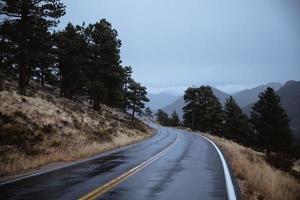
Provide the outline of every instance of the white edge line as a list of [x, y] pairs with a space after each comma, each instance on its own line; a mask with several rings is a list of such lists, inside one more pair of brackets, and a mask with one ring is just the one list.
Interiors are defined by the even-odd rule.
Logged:
[[229, 172], [229, 168], [228, 168], [227, 164], [223, 155], [215, 143], [211, 140], [207, 138], [206, 137], [199, 134], [193, 133], [207, 140], [208, 141], [214, 146], [218, 153], [222, 163], [224, 172], [226, 186], [228, 199], [230, 200], [234, 200], [238, 199], [236, 197], [235, 191], [231, 177]]
[[42, 174], [48, 173], [53, 171], [69, 167], [86, 162], [103, 157], [116, 152], [127, 149], [142, 143], [154, 138], [156, 136], [160, 134], [160, 131], [159, 131], [151, 137], [136, 143], [131, 144], [127, 146], [122, 147], [115, 149], [110, 150], [88, 158], [70, 163], [62, 166], [51, 168], [53, 169], [39, 171], [39, 172], [30, 173], [26, 175], [26, 174], [23, 176], [14, 178], [6, 181], [0, 182], [0, 186], [15, 182], [32, 177]]

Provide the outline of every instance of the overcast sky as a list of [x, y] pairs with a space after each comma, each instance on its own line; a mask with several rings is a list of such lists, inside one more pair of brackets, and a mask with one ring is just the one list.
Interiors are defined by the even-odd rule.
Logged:
[[187, 86], [207, 84], [217, 87], [227, 92], [231, 92], [269, 82], [284, 82], [291, 79], [300, 80], [300, 0], [174, 0], [68, 0], [64, 0], [67, 7], [66, 14], [61, 20], [59, 28], [63, 28], [69, 21], [75, 24], [93, 23], [103, 18], [107, 19], [119, 33], [119, 37], [122, 41], [121, 56], [124, 65], [129, 65], [133, 67], [135, 79], [145, 85], [151, 93], [164, 92], [181, 93]]

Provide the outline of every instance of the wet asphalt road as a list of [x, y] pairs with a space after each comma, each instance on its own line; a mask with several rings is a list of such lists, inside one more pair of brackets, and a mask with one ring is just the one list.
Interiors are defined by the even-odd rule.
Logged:
[[150, 139], [133, 146], [116, 151], [104, 154], [95, 159], [71, 166], [24, 179], [11, 183], [0, 185], [0, 199], [77, 199], [129, 170], [163, 150], [168, 146], [172, 144], [169, 150], [159, 158], [109, 191], [96, 199], [114, 200], [113, 199], [129, 200], [158, 199], [156, 200], [209, 199], [227, 199], [226, 185], [221, 161], [215, 148], [208, 141], [188, 132], [176, 129], [162, 127], [158, 127], [159, 133]]

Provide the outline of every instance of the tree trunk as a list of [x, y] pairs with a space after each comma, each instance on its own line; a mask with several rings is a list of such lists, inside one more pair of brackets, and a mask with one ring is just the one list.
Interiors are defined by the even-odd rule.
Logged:
[[20, 94], [25, 95], [25, 91], [26, 79], [26, 66], [24, 62], [22, 62], [21, 64], [20, 62], [19, 69], [19, 83], [18, 81], [19, 90]]
[[192, 130], [194, 131], [195, 130], [194, 121], [194, 115], [192, 110]]
[[270, 158], [270, 153], [271, 155], [270, 151], [271, 150], [267, 148], [266, 151], [266, 157], [269, 158]]
[[101, 107], [100, 105], [100, 101], [99, 97], [95, 96], [94, 100], [93, 101], [93, 109], [97, 111], [100, 111]]
[[133, 104], [132, 115], [132, 123], [134, 121], [135, 111], [135, 103]]
[[44, 71], [45, 70], [41, 69], [41, 85], [43, 89], [44, 87], [45, 82], [44, 84], [45, 81], [44, 79], [46, 78], [44, 77], [45, 75], [44, 76]]
[[27, 41], [26, 40], [28, 16], [28, 5], [27, 1], [22, 1], [21, 21], [21, 25], [19, 30], [20, 44], [19, 50], [20, 55], [19, 62], [19, 80], [18, 84], [20, 93], [24, 95], [26, 91], [25, 92], [26, 84], [26, 74], [27, 70], [26, 61], [26, 45]]

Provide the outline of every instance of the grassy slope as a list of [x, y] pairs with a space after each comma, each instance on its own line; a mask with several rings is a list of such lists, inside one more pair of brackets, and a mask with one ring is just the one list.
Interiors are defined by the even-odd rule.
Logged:
[[285, 173], [270, 166], [264, 159], [265, 155], [226, 139], [206, 134], [204, 135], [209, 138], [218, 144], [224, 152], [229, 161], [230, 162], [241, 189], [242, 199], [247, 199], [251, 200], [258, 199], [281, 200], [286, 199], [293, 200], [300, 199], [300, 185], [299, 181], [287, 173]]
[[61, 98], [55, 92], [55, 88], [42, 89], [37, 86], [28, 89], [29, 95], [25, 97], [17, 94], [16, 90], [16, 86], [14, 82], [5, 81], [4, 86], [4, 90], [0, 91], [0, 176], [5, 176], [27, 171], [51, 163], [61, 161], [71, 161], [89, 156], [138, 141], [150, 137], [153, 131], [147, 126], [139, 121], [131, 123], [129, 117], [111, 108], [104, 106], [102, 112], [95, 112], [86, 105]]

